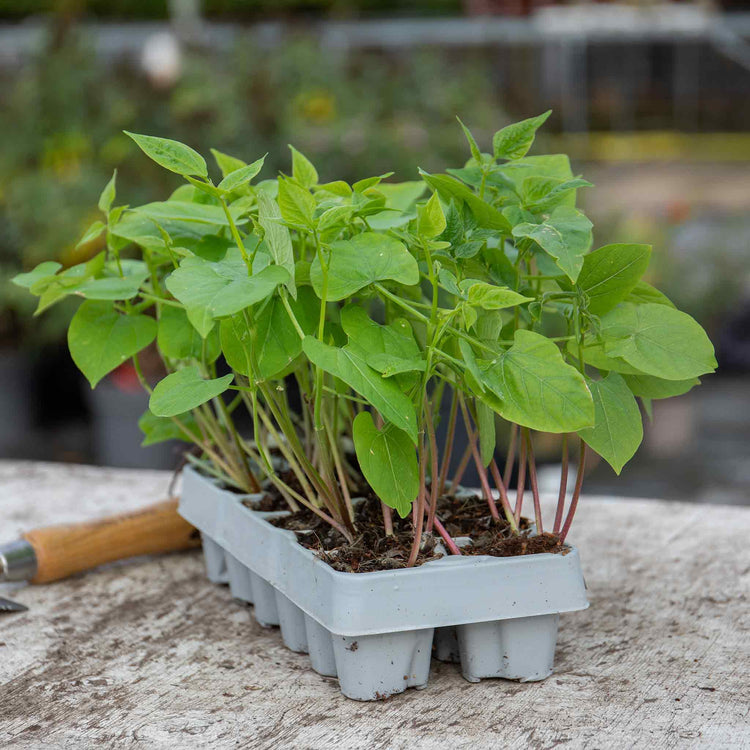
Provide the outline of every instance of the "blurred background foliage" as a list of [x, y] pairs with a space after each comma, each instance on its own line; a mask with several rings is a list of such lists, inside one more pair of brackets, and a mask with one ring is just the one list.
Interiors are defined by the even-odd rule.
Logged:
[[[733, 502], [746, 502], [750, 480], [745, 448], [750, 435], [750, 217], [750, 14], [696, 4], [594, 4], [548, 7], [546, 0], [225, 0], [0, 0], [0, 412], [15, 415], [0, 431], [0, 455], [169, 467], [175, 456], [140, 450], [135, 421], [145, 405], [132, 373], [125, 366], [92, 394], [85, 390], [66, 353], [64, 331], [75, 302], [59, 314], [32, 318], [33, 298], [7, 282], [14, 274], [51, 258], [69, 266], [97, 252], [97, 245], [75, 246], [96, 213], [96, 198], [116, 167], [119, 201], [133, 205], [166, 197], [180, 180], [141, 157], [122, 129], [176, 138], [207, 154], [211, 145], [250, 162], [268, 151], [264, 176], [290, 168], [287, 144], [292, 143], [315, 162], [322, 179], [356, 179], [395, 170], [395, 179], [413, 179], [419, 166], [435, 171], [464, 163], [468, 153], [454, 116], [460, 115], [484, 145], [498, 127], [553, 107], [554, 113], [538, 141], [537, 152], [569, 152], [575, 169], [597, 185], [582, 193], [583, 207], [595, 223], [595, 246], [616, 240], [654, 244], [649, 278], [708, 329], [719, 350], [720, 374], [683, 398], [657, 403], [642, 451], [617, 482], [600, 466], [592, 473], [591, 490]], [[557, 441], [539, 435], [539, 456], [553, 456]], [[721, 5], [747, 12], [746, 0]]]

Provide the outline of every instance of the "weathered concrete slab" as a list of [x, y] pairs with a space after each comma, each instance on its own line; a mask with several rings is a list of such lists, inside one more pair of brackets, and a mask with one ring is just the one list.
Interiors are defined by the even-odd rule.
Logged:
[[[593, 606], [586, 612], [563, 616], [556, 674], [543, 683], [519, 684], [504, 681], [464, 682], [454, 665], [433, 663], [429, 688], [376, 704], [357, 703], [340, 697], [335, 681], [323, 679], [310, 669], [308, 659], [283, 648], [278, 630], [262, 630], [223, 587], [214, 587], [204, 579], [200, 555], [193, 553], [116, 565], [63, 583], [15, 590], [12, 595], [32, 609], [27, 613], [0, 617], [0, 746], [17, 748], [142, 746], [152, 748], [472, 748], [750, 748], [750, 622], [748, 600], [750, 573], [750, 509], [672, 504], [654, 501], [615, 501], [584, 497], [573, 541], [580, 547]], [[170, 476], [163, 473], [0, 462], [0, 540], [15, 538], [18, 532], [46, 522], [76, 520], [132, 508], [164, 496]], [[620, 533], [613, 544], [600, 536], [609, 528]]]

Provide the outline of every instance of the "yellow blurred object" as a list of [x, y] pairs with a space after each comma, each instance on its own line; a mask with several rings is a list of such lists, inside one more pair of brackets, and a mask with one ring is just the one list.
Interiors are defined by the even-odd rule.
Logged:
[[297, 106], [305, 119], [316, 124], [322, 124], [330, 122], [336, 117], [336, 105], [335, 98], [327, 91], [319, 89], [311, 92], [305, 92], [299, 95], [296, 102]]

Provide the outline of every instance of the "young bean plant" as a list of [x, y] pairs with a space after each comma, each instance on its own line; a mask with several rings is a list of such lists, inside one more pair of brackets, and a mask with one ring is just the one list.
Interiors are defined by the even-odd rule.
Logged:
[[[712, 345], [701, 327], [644, 280], [652, 248], [643, 244], [611, 244], [592, 250], [592, 223], [576, 206], [576, 193], [592, 184], [573, 174], [566, 155], [526, 156], [548, 113], [499, 129], [487, 154], [461, 123], [471, 154], [464, 167], [439, 175], [420, 170], [419, 179], [396, 184], [388, 173], [349, 184], [340, 180], [322, 182], [314, 165], [291, 147], [291, 174], [255, 182], [265, 157], [249, 163], [213, 150], [221, 179], [212, 179], [204, 157], [180, 142], [129, 133], [147, 156], [187, 181], [166, 200], [135, 207], [115, 204], [115, 176], [98, 200], [102, 218], [91, 226], [83, 240], [103, 237], [105, 249], [87, 262], [67, 269], [49, 261], [14, 279], [39, 297], [38, 313], [71, 294], [84, 299], [68, 328], [71, 356], [93, 387], [117, 366], [131, 359], [151, 400], [140, 422], [148, 444], [176, 437], [196, 444], [202, 469], [245, 493], [271, 483], [294, 511], [306, 507], [352, 541], [357, 533], [353, 497], [365, 480], [381, 503], [384, 535], [393, 534], [393, 511], [412, 520], [413, 538], [409, 564], [415, 563], [425, 533], [438, 533], [452, 554], [461, 553], [441, 523], [438, 500], [456, 486], [469, 462], [475, 465], [490, 515], [518, 534], [526, 495], [531, 494], [537, 532], [550, 531], [565, 541], [580, 497], [587, 449], [595, 451], [619, 473], [642, 441], [641, 403], [685, 393], [716, 367]], [[555, 519], [541, 518], [533, 437], [538, 431], [562, 434], [562, 473]], [[141, 373], [138, 354], [154, 341], [168, 374], [153, 387]], [[495, 459], [497, 417], [510, 424], [511, 444], [502, 471]], [[236, 410], [247, 410], [254, 428], [251, 441], [235, 428]], [[577, 445], [577, 470], [568, 504], [568, 452]], [[444, 401], [448, 437], [439, 447], [435, 431]], [[518, 456], [516, 497], [509, 496], [508, 481]], [[302, 407], [290, 408], [289, 384], [296, 384]], [[455, 444], [459, 422], [469, 437], [465, 446]], [[462, 455], [456, 475], [447, 477], [453, 455]], [[290, 471], [277, 472], [279, 455]]]

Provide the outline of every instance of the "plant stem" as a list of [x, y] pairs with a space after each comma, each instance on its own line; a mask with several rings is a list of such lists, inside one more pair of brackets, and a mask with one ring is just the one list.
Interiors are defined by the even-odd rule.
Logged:
[[542, 517], [538, 487], [536, 466], [534, 448], [529, 428], [524, 428], [524, 437], [527, 449], [528, 465], [529, 475], [533, 498], [536, 525], [538, 535], [543, 533]]
[[412, 506], [413, 531], [414, 535], [409, 558], [407, 562], [407, 567], [413, 567], [417, 560], [421, 544], [422, 531], [424, 518], [424, 510], [426, 490], [425, 485], [426, 463], [426, 447], [423, 438], [421, 444], [419, 472], [420, 478], [420, 487], [418, 495]]
[[248, 269], [248, 276], [252, 276], [252, 262], [248, 255], [245, 247], [234, 220], [224, 199], [220, 197], [220, 202], [230, 227], [230, 231], [237, 246], [241, 253], [242, 257], [246, 264]]
[[434, 525], [439, 534], [445, 542], [452, 555], [461, 555], [460, 550], [453, 539], [450, 536], [443, 526], [438, 517], [434, 517]]
[[449, 419], [447, 428], [446, 439], [442, 459], [439, 479], [438, 494], [441, 495], [444, 493], [446, 480], [453, 449], [458, 405], [457, 391], [454, 388], [452, 398]]
[[516, 523], [520, 522], [524, 496], [527, 458], [527, 448], [525, 440], [520, 440], [520, 452], [516, 496], [515, 515]]
[[472, 456], [472, 450], [471, 443], [470, 441], [465, 449], [456, 471], [451, 480], [451, 491], [455, 492], [456, 487], [459, 485], [467, 468]]
[[471, 449], [477, 471], [479, 475], [481, 485], [493, 519], [499, 520], [499, 513], [496, 506], [489, 483], [486, 470], [481, 459], [477, 443], [477, 434], [472, 428], [470, 421], [470, 417], [462, 393], [459, 396], [459, 403], [469, 439]]
[[513, 466], [515, 462], [515, 456], [518, 428], [517, 424], [513, 423], [511, 426], [511, 430], [508, 451], [504, 468], [503, 475], [506, 490], [509, 490]]
[[571, 526], [581, 492], [583, 483], [586, 452], [586, 444], [580, 439], [580, 446], [579, 461], [577, 469], [575, 485], [570, 505], [566, 519], [560, 534], [560, 542], [564, 543]]
[[554, 522], [553, 533], [558, 534], [560, 530], [565, 503], [566, 495], [569, 464], [568, 447], [568, 436], [566, 432], [562, 438], [562, 459], [560, 485], [556, 513]]
[[429, 446], [431, 462], [430, 476], [431, 478], [430, 499], [426, 531], [431, 533], [436, 511], [439, 491], [438, 468], [438, 452], [431, 410], [431, 406], [425, 394], [424, 403], [424, 408], [426, 428], [429, 441]]
[[505, 485], [500, 474], [494, 457], [490, 464], [490, 470], [499, 494], [503, 511], [512, 531], [516, 534], [518, 530], [513, 511], [510, 505]]
[[386, 536], [393, 536], [393, 532], [392, 509], [388, 506], [382, 501], [380, 501], [381, 509], [383, 517], [384, 527], [385, 532]]

